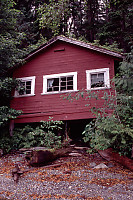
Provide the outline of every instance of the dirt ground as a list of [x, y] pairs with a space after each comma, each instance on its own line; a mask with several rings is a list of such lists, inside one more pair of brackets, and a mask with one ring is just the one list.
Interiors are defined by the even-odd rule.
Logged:
[[[90, 155], [86, 153], [81, 152], [64, 157], [58, 159], [49, 165], [40, 167], [33, 167], [29, 166], [25, 158], [25, 154], [21, 154], [18, 152], [14, 154], [9, 154], [0, 158], [0, 200], [8, 199], [15, 200], [49, 199], [53, 200], [56, 199], [75, 199], [80, 200], [84, 199], [89, 200], [106, 200], [110, 199], [117, 200], [133, 200], [133, 172], [121, 166], [117, 163], [113, 162], [109, 162], [105, 160], [97, 153]], [[24, 172], [19, 178], [18, 183], [14, 181], [11, 173], [16, 163], [20, 166], [20, 170]], [[100, 169], [95, 169], [95, 167], [100, 164], [105, 164], [108, 168]]]

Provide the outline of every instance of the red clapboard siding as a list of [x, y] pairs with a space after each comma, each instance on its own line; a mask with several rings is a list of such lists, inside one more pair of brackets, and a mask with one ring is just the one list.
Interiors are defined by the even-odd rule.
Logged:
[[[112, 79], [114, 75], [114, 58], [111, 56], [82, 47], [81, 47], [61, 41], [57, 41], [41, 52], [37, 54], [24, 65], [14, 70], [13, 77], [18, 78], [32, 76], [36, 76], [35, 85], [35, 96], [14, 98], [11, 102], [11, 107], [23, 111], [23, 115], [22, 115], [16, 119], [16, 123], [33, 122], [38, 122], [42, 120], [47, 120], [50, 116], [55, 119], [62, 120], [83, 119], [92, 118], [93, 116], [90, 111], [91, 107], [96, 106], [102, 106], [104, 101], [97, 101], [93, 99], [90, 103], [91, 105], [88, 107], [84, 107], [88, 102], [81, 98], [78, 100], [76, 100], [71, 103], [67, 100], [62, 100], [64, 99], [60, 97], [65, 93], [61, 94], [51, 94], [41, 95], [43, 88], [43, 75], [47, 75], [54, 74], [72, 72], [77, 72], [78, 76], [78, 83], [77, 81], [78, 90], [86, 89], [86, 70], [92, 69], [105, 68], [110, 68], [110, 79]], [[55, 52], [54, 50], [58, 50], [59, 49], [65, 49], [65, 51], [59, 51]], [[106, 89], [107, 92], [110, 92], [112, 90]], [[72, 94], [76, 94], [75, 92]]]

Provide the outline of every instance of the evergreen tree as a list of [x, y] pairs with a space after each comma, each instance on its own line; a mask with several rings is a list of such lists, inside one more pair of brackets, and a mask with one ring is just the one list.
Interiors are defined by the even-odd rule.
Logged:
[[96, 33], [97, 33], [98, 15], [99, 10], [98, 9], [99, 7], [98, 0], [93, 1], [83, 0], [49, 0], [49, 2], [45, 3], [41, 6], [40, 6], [38, 10], [39, 12], [39, 18], [40, 26], [43, 31], [43, 36], [47, 36], [46, 35], [48, 32], [51, 38], [54, 35], [58, 35], [60, 34], [72, 36], [77, 38], [82, 37], [90, 41], [94, 41]]
[[38, 14], [37, 10], [39, 6], [45, 2], [45, 0], [22, 0], [24, 1], [19, 0], [15, 0], [16, 3], [15, 6], [16, 9], [20, 10], [19, 14], [17, 18], [17, 22], [18, 30], [19, 32], [23, 32], [25, 36], [21, 42], [20, 48], [27, 48], [29, 45], [36, 44], [40, 38], [41, 29], [39, 27]]
[[115, 41], [119, 44], [119, 48], [123, 49], [126, 51], [124, 52], [130, 51], [130, 47], [129, 43], [132, 39], [133, 35], [132, 34], [132, 23], [133, 13], [132, 4], [133, 6], [132, 0], [120, 0], [122, 1], [116, 0], [107, 0], [104, 5], [105, 7], [106, 14], [103, 19], [100, 25], [98, 35], [98, 39], [100, 39], [100, 43], [103, 44], [107, 43], [111, 44]]
[[15, 85], [17, 83], [13, 79], [8, 77], [7, 73], [8, 69], [21, 62], [23, 60], [21, 59], [24, 55], [24, 51], [18, 48], [21, 40], [23, 37], [23, 33], [19, 32], [18, 31], [16, 21], [17, 15], [18, 17], [19, 11], [15, 9], [14, 8], [14, 1], [12, 0], [3, 0], [1, 1], [0, 14], [0, 128], [1, 126], [0, 131], [2, 132], [2, 126], [8, 124], [10, 118], [11, 119], [12, 119], [17, 116], [20, 112], [13, 109], [10, 109], [9, 105], [10, 103], [10, 94], [12, 89]]

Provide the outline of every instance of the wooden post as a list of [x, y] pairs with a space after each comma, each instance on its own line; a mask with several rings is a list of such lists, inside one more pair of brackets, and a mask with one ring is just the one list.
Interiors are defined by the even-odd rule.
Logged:
[[14, 120], [10, 120], [9, 129], [10, 136], [13, 136], [14, 123]]
[[132, 146], [132, 151], [131, 158], [133, 158], [133, 143]]
[[68, 140], [69, 136], [68, 138], [68, 133], [67, 129], [68, 129], [67, 125], [67, 121], [65, 121], [65, 140]]

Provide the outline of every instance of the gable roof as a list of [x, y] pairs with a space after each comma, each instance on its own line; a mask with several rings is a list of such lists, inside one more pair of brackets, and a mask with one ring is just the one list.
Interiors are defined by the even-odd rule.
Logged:
[[108, 50], [104, 48], [93, 45], [89, 43], [86, 43], [75, 39], [64, 37], [66, 36], [57, 36], [50, 40], [46, 43], [41, 46], [36, 50], [32, 53], [31, 53], [24, 59], [27, 60], [38, 53], [50, 46], [52, 44], [56, 42], [57, 41], [62, 41], [72, 44], [82, 47], [92, 50], [105, 54], [118, 58], [122, 58], [121, 59], [124, 57], [123, 54], [116, 52]]

